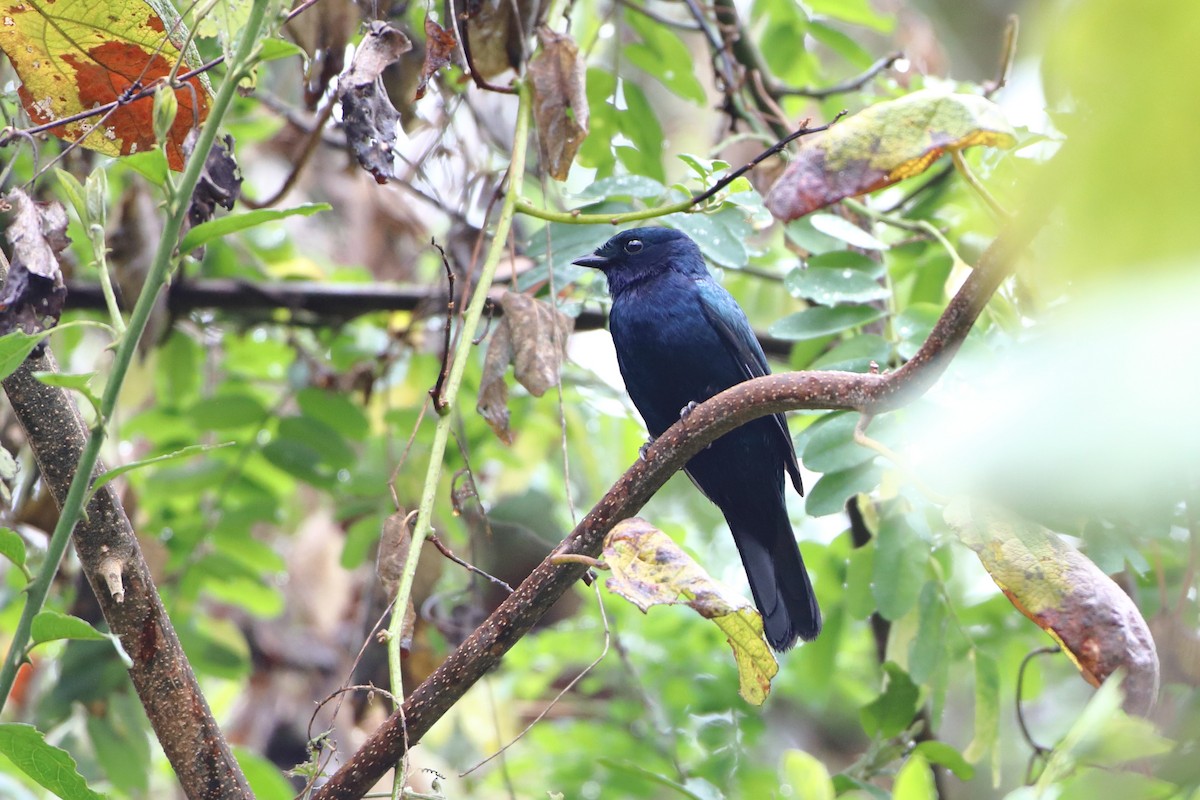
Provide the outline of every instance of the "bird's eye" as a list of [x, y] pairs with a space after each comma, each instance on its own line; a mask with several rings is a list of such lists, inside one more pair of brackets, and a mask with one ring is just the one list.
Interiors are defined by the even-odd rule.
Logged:
[[643, 242], [638, 239], [632, 239], [625, 243], [624, 248], [625, 251], [630, 254], [634, 254], [640, 252], [643, 248]]

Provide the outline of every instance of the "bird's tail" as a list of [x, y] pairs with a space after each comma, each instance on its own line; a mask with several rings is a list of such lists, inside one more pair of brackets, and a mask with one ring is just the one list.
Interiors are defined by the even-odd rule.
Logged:
[[815, 595], [784, 508], [781, 504], [770, 520], [754, 519], [761, 516], [761, 508], [748, 519], [737, 519], [738, 515], [726, 514], [745, 569], [755, 603], [762, 616], [766, 639], [774, 650], [783, 651], [792, 647], [798, 638], [808, 641], [814, 639], [821, 631], [822, 619]]

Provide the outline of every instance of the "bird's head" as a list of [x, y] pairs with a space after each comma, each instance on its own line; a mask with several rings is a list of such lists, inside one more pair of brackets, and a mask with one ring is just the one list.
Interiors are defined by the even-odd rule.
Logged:
[[606, 276], [610, 293], [615, 297], [625, 288], [644, 279], [668, 270], [699, 277], [707, 274], [707, 269], [699, 248], [685, 233], [669, 228], [635, 228], [616, 234], [590, 255], [573, 260], [574, 264], [601, 270]]

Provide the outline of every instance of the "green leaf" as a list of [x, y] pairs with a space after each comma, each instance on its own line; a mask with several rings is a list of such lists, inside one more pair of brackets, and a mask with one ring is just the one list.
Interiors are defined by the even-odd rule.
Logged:
[[937, 800], [937, 794], [932, 771], [929, 765], [921, 755], [914, 752], [906, 761], [897, 774], [893, 790], [893, 800]]
[[917, 634], [910, 643], [908, 668], [911, 676], [919, 683], [924, 683], [932, 677], [945, 654], [945, 636], [948, 617], [945, 602], [937, 582], [927, 580], [922, 588], [918, 602], [918, 625]]
[[809, 267], [848, 269], [868, 275], [873, 278], [881, 278], [887, 271], [887, 265], [881, 261], [864, 254], [848, 250], [840, 249], [813, 255], [806, 260]]
[[105, 800], [102, 795], [90, 789], [82, 776], [78, 773], [76, 762], [66, 751], [45, 742], [43, 734], [31, 725], [11, 723], [2, 723], [0, 727], [0, 752], [28, 777], [44, 788], [66, 800]]
[[198, 454], [226, 447], [233, 446], [236, 442], [225, 442], [211, 445], [205, 444], [187, 446], [173, 452], [128, 463], [109, 470], [96, 478], [92, 485], [90, 492], [93, 494], [101, 487], [124, 474], [154, 464], [165, 463], [182, 460]]
[[161, 186], [165, 185], [169, 172], [168, 161], [161, 147], [121, 157], [119, 163], [132, 169], [146, 179], [152, 186]]
[[740, 212], [732, 209], [729, 213], [705, 214], [675, 213], [662, 218], [662, 222], [687, 234], [695, 241], [705, 256], [718, 265], [735, 269], [745, 267], [750, 259], [745, 241], [752, 231]]
[[88, 385], [96, 373], [71, 374], [58, 372], [40, 371], [33, 373], [33, 377], [48, 386], [61, 388], [76, 392], [85, 398], [98, 415], [100, 406], [100, 399]]
[[836, 28], [813, 19], [809, 25], [809, 31], [814, 38], [842, 57], [850, 64], [860, 70], [866, 70], [873, 62], [873, 55], [854, 38]]
[[114, 786], [131, 796], [145, 796], [149, 786], [150, 764], [150, 746], [147, 732], [148, 721], [136, 696], [129, 691], [110, 694], [106, 703], [95, 705], [103, 709], [100, 714], [90, 713], [87, 718], [88, 738], [105, 773]]
[[662, 163], [662, 155], [664, 136], [657, 114], [640, 87], [629, 81], [623, 81], [621, 85], [626, 108], [619, 116], [620, 131], [633, 142], [633, 147], [617, 147], [617, 155], [629, 170], [661, 181], [665, 180], [665, 173]]
[[854, 24], [868, 27], [882, 33], [888, 33], [894, 28], [894, 18], [878, 14], [871, 6], [869, 0], [805, 0], [804, 4], [809, 8], [814, 15], [823, 16]]
[[964, 759], [973, 764], [977, 764], [985, 755], [992, 753], [993, 774], [998, 769], [999, 750], [996, 746], [999, 732], [1000, 698], [999, 671], [995, 659], [976, 650], [973, 653], [975, 664], [975, 715], [973, 740], [963, 752]]
[[891, 344], [881, 336], [874, 334], [859, 334], [842, 342], [815, 360], [811, 365], [811, 369], [826, 370], [838, 370], [856, 372], [868, 372], [873, 361], [881, 370], [890, 363], [892, 351]]
[[893, 329], [900, 341], [896, 348], [900, 356], [906, 360], [913, 357], [927, 338], [942, 312], [941, 308], [933, 304], [923, 303], [911, 305], [895, 317]]
[[918, 707], [919, 691], [906, 672], [893, 662], [887, 662], [884, 666], [887, 682], [886, 688], [880, 695], [861, 709], [860, 716], [864, 730], [870, 735], [888, 739], [896, 736], [911, 725]]
[[846, 500], [853, 495], [875, 489], [879, 484], [883, 469], [870, 461], [848, 470], [824, 474], [813, 487], [805, 499], [805, 508], [808, 514], [815, 517], [842, 512]]
[[938, 764], [946, 768], [961, 780], [968, 781], [973, 778], [975, 770], [954, 747], [944, 742], [935, 740], [928, 740], [919, 743], [914, 749], [914, 753], [921, 755], [927, 762]]
[[862, 416], [855, 412], [835, 412], [826, 415], [808, 427], [799, 439], [801, 460], [805, 467], [817, 472], [828, 473], [843, 471], [872, 460], [878, 455], [874, 451], [858, 444], [853, 439], [854, 431]]
[[857, 620], [865, 620], [877, 609], [871, 587], [875, 554], [874, 539], [867, 544], [851, 551], [847, 558], [845, 606], [847, 615]]
[[854, 246], [862, 249], [875, 250], [887, 250], [889, 246], [861, 228], [844, 218], [833, 214], [822, 213], [808, 215], [811, 224], [816, 230]]
[[929, 546], [901, 515], [892, 514], [881, 519], [877, 536], [875, 567], [873, 581], [873, 592], [880, 614], [885, 618], [892, 621], [898, 620], [914, 607], [926, 578], [926, 566], [929, 556]]
[[89, 218], [86, 204], [84, 187], [73, 174], [56, 167], [55, 174], [60, 183], [60, 190], [67, 198], [75, 210], [80, 222], [86, 229], [89, 224]]
[[641, 199], [654, 199], [663, 196], [668, 189], [660, 182], [641, 175], [621, 175], [602, 179], [592, 183], [579, 192], [578, 196], [582, 198], [597, 199], [606, 199], [619, 197]]
[[0, 380], [6, 378], [18, 369], [41, 340], [45, 338], [50, 332], [44, 331], [34, 335], [27, 334], [22, 331], [13, 331], [0, 337]]
[[355, 441], [364, 441], [370, 433], [370, 423], [362, 407], [353, 402], [346, 394], [309, 387], [302, 390], [296, 396], [297, 403], [304, 416], [315, 419], [328, 426], [342, 436]]
[[305, 51], [293, 42], [277, 38], [268, 38], [258, 43], [257, 59], [260, 63], [295, 56], [307, 57]]
[[624, 19], [638, 34], [642, 41], [627, 45], [623, 51], [628, 61], [655, 78], [674, 94], [699, 105], [705, 104], [707, 97], [703, 86], [694, 74], [692, 53], [676, 33], [666, 26], [658, 23], [641, 14], [634, 13], [624, 15]]
[[254, 424], [263, 424], [268, 414], [266, 408], [253, 396], [246, 394], [226, 394], [200, 400], [191, 407], [189, 414], [196, 425], [203, 430], [223, 430], [243, 427]]
[[885, 310], [863, 305], [846, 305], [833, 307], [813, 307], [780, 319], [770, 326], [769, 333], [773, 336], [789, 340], [805, 340], [836, 333], [870, 323], [885, 316]]
[[0, 555], [19, 567], [24, 568], [26, 564], [26, 548], [23, 538], [15, 531], [6, 527], [0, 527]]
[[850, 268], [822, 267], [796, 267], [785, 277], [785, 287], [793, 296], [808, 299], [821, 305], [830, 306], [846, 303], [865, 303], [885, 299], [891, 295], [890, 290], [868, 274]]
[[110, 636], [97, 630], [91, 625], [80, 618], [52, 610], [43, 610], [34, 617], [31, 626], [31, 641], [35, 644], [64, 639], [89, 640], [110, 640]]
[[309, 203], [287, 209], [260, 209], [243, 213], [229, 214], [198, 225], [187, 232], [179, 246], [180, 255], [185, 255], [215, 239], [268, 222], [299, 215], [306, 216], [333, 208], [328, 203]]
[[296, 794], [295, 789], [275, 764], [250, 750], [235, 745], [233, 752], [243, 772], [256, 800], [291, 800]]
[[792, 749], [785, 752], [782, 759], [782, 783], [791, 787], [790, 796], [812, 800], [834, 800], [835, 794], [834, 786], [827, 769], [821, 761], [805, 751]]

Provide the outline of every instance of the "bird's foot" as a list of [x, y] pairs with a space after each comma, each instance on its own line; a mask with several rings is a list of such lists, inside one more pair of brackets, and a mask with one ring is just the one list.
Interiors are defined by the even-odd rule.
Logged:
[[690, 401], [687, 405], [682, 408], [679, 413], [681, 419], [686, 419], [698, 405], [698, 403], [694, 401]]
[[646, 454], [651, 446], [654, 444], [655, 438], [649, 438], [639, 449], [639, 460], [646, 460]]

